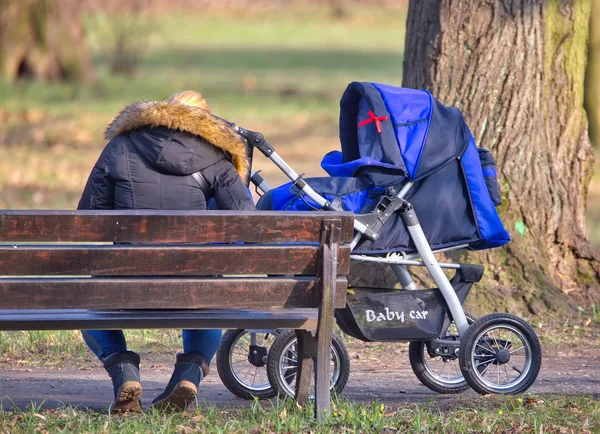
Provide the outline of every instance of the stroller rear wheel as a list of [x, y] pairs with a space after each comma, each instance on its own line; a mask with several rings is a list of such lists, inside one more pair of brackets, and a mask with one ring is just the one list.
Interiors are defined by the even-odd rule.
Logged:
[[278, 331], [257, 331], [239, 329], [235, 330], [228, 330], [224, 335], [216, 355], [217, 370], [221, 380], [228, 390], [240, 398], [249, 400], [254, 398], [265, 399], [275, 396], [276, 392], [271, 386], [268, 379], [266, 367], [268, 352], [277, 335]]
[[[271, 384], [281, 396], [295, 397], [295, 386], [297, 370], [297, 339], [294, 329], [281, 332], [277, 337], [273, 343], [269, 351], [267, 369], [269, 380]], [[336, 393], [341, 394], [348, 381], [350, 369], [350, 361], [348, 353], [340, 337], [334, 333], [332, 337], [330, 373], [331, 371], [331, 391]], [[314, 378], [311, 386], [310, 397], [314, 397]]]
[[476, 391], [481, 394], [518, 394], [527, 390], [534, 382], [538, 375], [541, 366], [542, 354], [541, 346], [537, 336], [532, 328], [522, 319], [510, 314], [497, 313], [487, 315], [475, 321], [469, 328], [461, 340], [459, 355], [460, 368], [468, 384]]
[[[458, 355], [453, 350], [446, 354], [434, 355], [430, 353], [427, 343], [423, 341], [412, 341], [409, 345], [409, 360], [414, 373], [423, 385], [436, 392], [443, 394], [456, 394], [467, 390], [469, 386], [460, 370], [458, 359]], [[460, 343], [458, 332], [454, 323], [452, 321], [443, 339], [455, 339], [458, 345]], [[468, 323], [471, 324], [476, 321], [476, 317], [465, 311]]]

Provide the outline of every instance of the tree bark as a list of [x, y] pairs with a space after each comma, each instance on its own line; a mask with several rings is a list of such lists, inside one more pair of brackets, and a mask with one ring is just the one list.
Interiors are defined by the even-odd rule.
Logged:
[[506, 309], [535, 313], [584, 305], [600, 300], [599, 281], [600, 276], [599, 257], [588, 241], [585, 217], [587, 189], [592, 174], [593, 154], [588, 135], [588, 124], [584, 105], [584, 85], [591, 0], [411, 0], [408, 14], [403, 83], [405, 87], [427, 89], [444, 103], [461, 109], [479, 146], [491, 150], [496, 157], [503, 198], [500, 214], [513, 239], [508, 247], [460, 256], [461, 261], [481, 261], [487, 264], [486, 280], [478, 286], [471, 298], [477, 310]]
[[589, 120], [589, 134], [593, 147], [600, 148], [600, 44], [600, 0], [592, 0], [589, 32], [588, 63], [586, 71], [585, 94], [585, 107]]
[[0, 74], [5, 80], [12, 81], [18, 78], [29, 78], [39, 80], [84, 80], [90, 77], [90, 65], [85, 44], [83, 27], [79, 19], [79, 0], [0, 0]]

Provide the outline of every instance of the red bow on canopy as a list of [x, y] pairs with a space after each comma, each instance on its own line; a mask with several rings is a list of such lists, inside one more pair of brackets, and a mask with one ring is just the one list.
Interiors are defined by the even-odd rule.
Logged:
[[381, 133], [382, 131], [381, 125], [380, 121], [384, 121], [388, 119], [387, 116], [376, 116], [374, 112], [370, 110], [368, 112], [369, 117], [370, 118], [363, 121], [358, 124], [358, 127], [361, 127], [370, 123], [375, 122], [378, 133]]

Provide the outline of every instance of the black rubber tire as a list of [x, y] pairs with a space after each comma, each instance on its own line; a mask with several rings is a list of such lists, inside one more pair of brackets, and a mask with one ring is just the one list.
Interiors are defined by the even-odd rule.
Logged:
[[251, 400], [255, 398], [262, 399], [268, 399], [274, 397], [277, 393], [273, 386], [263, 390], [254, 390], [245, 386], [236, 379], [230, 361], [230, 354], [236, 341], [241, 334], [247, 331], [243, 329], [237, 329], [235, 330], [229, 330], [224, 333], [222, 340], [216, 354], [216, 364], [218, 374], [222, 382], [228, 390], [238, 397], [247, 400]]
[[[294, 330], [286, 330], [279, 334], [273, 343], [269, 352], [267, 364], [267, 372], [270, 383], [280, 396], [284, 396], [293, 397], [284, 385], [283, 385], [279, 370], [280, 370], [279, 360], [283, 351], [288, 344], [296, 339], [296, 335]], [[339, 365], [339, 374], [337, 380], [333, 386], [332, 392], [338, 394], [342, 393], [348, 381], [350, 370], [350, 358], [343, 342], [335, 332], [332, 336], [332, 347], [337, 353], [340, 361]]]
[[[459, 354], [459, 362], [462, 373], [469, 385], [477, 392], [482, 395], [491, 394], [509, 394], [511, 395], [523, 393], [534, 383], [540, 371], [542, 359], [542, 349], [538, 338], [534, 330], [522, 319], [514, 315], [502, 313], [494, 313], [481, 317], [471, 325], [461, 340], [461, 344]], [[531, 363], [528, 371], [520, 382], [509, 388], [497, 388], [484, 383], [476, 371], [471, 356], [475, 350], [477, 342], [474, 340], [488, 328], [495, 325], [505, 325], [510, 326], [519, 331], [530, 346], [531, 353], [530, 355]]]
[[[445, 383], [434, 377], [431, 372], [427, 369], [424, 357], [425, 355], [424, 348], [426, 344], [425, 341], [412, 341], [409, 345], [409, 359], [413, 372], [422, 384], [434, 391], [441, 394], [458, 394], [470, 388], [469, 384], [464, 380], [459, 383]], [[466, 311], [465, 310], [465, 315], [470, 326], [477, 318], [475, 316]]]

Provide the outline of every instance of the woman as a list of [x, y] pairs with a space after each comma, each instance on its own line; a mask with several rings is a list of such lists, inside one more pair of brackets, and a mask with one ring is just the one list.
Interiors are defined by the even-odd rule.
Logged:
[[[205, 210], [209, 199], [213, 198], [218, 209], [252, 210], [254, 206], [244, 182], [251, 166], [246, 142], [222, 120], [211, 115], [207, 103], [199, 92], [187, 91], [174, 95], [165, 101], [135, 103], [125, 108], [108, 127], [105, 136], [109, 141], [91, 173], [78, 206], [80, 210], [113, 209], [199, 210]], [[165, 390], [152, 401], [155, 407], [183, 410], [196, 399], [199, 383], [209, 371], [209, 365], [221, 341], [221, 330], [182, 330], [183, 353], [178, 354], [173, 374]], [[139, 370], [140, 356], [128, 350], [122, 330], [89, 330], [82, 332], [85, 342], [102, 362], [113, 382], [115, 398], [112, 410], [117, 412], [141, 409], [140, 398], [142, 393]]]

